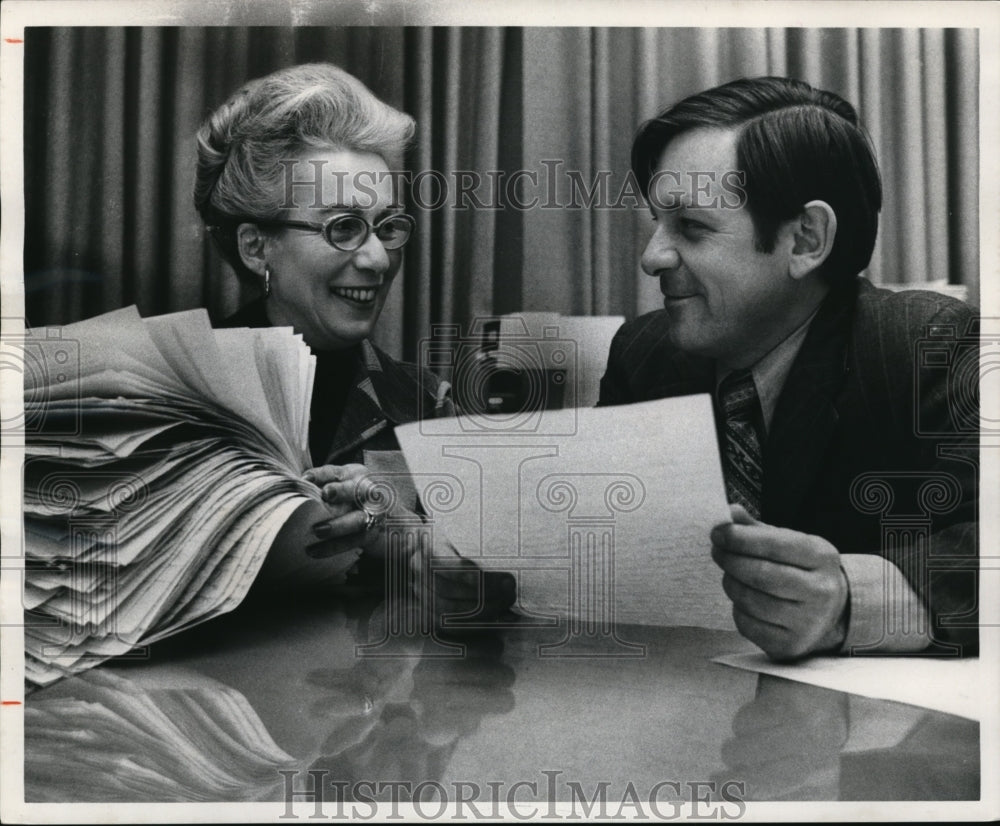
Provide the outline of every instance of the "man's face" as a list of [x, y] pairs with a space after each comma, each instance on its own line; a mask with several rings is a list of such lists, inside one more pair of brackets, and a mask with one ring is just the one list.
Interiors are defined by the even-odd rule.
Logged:
[[800, 320], [793, 309], [797, 294], [788, 267], [792, 240], [781, 234], [773, 252], [765, 254], [756, 249], [754, 227], [737, 186], [736, 130], [699, 128], [679, 135], [666, 146], [660, 158], [649, 196], [655, 229], [640, 259], [644, 272], [659, 279], [665, 307], [671, 321], [669, 335], [673, 344], [682, 351], [715, 359], [734, 369], [753, 364], [792, 331]]

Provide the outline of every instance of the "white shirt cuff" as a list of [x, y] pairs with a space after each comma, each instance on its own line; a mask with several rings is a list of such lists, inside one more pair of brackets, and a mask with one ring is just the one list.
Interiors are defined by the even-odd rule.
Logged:
[[877, 555], [859, 554], [842, 554], [840, 560], [849, 584], [850, 612], [846, 636], [841, 649], [842, 653], [919, 652], [932, 642], [929, 612], [900, 571], [893, 563]]

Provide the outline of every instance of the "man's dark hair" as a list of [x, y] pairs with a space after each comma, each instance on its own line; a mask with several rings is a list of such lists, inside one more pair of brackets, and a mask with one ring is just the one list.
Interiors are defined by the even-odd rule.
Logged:
[[757, 249], [772, 252], [780, 223], [798, 217], [807, 201], [822, 200], [829, 204], [837, 216], [838, 225], [834, 246], [823, 270], [832, 281], [855, 276], [869, 264], [875, 242], [882, 199], [881, 181], [872, 146], [852, 106], [836, 94], [814, 88], [800, 80], [777, 77], [742, 78], [688, 97], [641, 126], [632, 145], [632, 168], [644, 196], [649, 199], [649, 184], [663, 150], [676, 136], [696, 128], [740, 128], [736, 150], [736, 168], [746, 174], [747, 209], [754, 223]]

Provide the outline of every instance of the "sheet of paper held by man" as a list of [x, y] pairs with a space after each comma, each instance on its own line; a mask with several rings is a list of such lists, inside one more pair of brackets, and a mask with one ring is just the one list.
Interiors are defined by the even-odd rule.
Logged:
[[585, 621], [732, 629], [731, 605], [721, 587], [721, 573], [710, 557], [710, 529], [729, 520], [710, 397], [699, 395], [617, 407], [572, 409], [428, 420], [396, 428], [397, 437], [435, 531], [441, 529], [461, 555], [474, 559], [486, 569], [512, 571], [518, 576], [519, 608], [532, 615], [574, 617]]

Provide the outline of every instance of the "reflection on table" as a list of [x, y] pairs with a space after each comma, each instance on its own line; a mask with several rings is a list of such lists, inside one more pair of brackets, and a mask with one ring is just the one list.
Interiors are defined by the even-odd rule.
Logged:
[[[589, 800], [604, 789], [608, 814], [615, 814], [630, 784], [642, 802], [653, 792], [666, 816], [669, 801], [691, 800], [692, 790], [703, 800], [836, 800], [979, 799], [979, 723], [888, 701], [874, 700], [717, 665], [710, 658], [750, 647], [737, 634], [690, 628], [621, 627], [619, 638], [645, 648], [644, 656], [613, 657], [597, 639], [589, 652], [585, 636], [575, 641], [574, 656], [550, 656], [566, 630], [510, 618], [505, 628], [452, 631], [434, 638], [388, 633], [386, 605], [362, 601], [346, 608], [299, 601], [295, 605], [252, 606], [152, 648], [148, 661], [111, 663], [29, 695], [25, 707], [25, 784], [27, 801], [275, 801], [280, 808], [288, 790], [308, 789], [311, 775], [330, 785], [328, 799], [352, 799], [361, 787], [372, 800], [403, 799], [419, 786], [435, 798], [429, 780], [451, 790], [472, 783], [488, 798], [490, 788], [506, 791], [519, 782], [535, 784], [534, 799]], [[378, 789], [378, 781], [405, 781], [408, 785]]]

